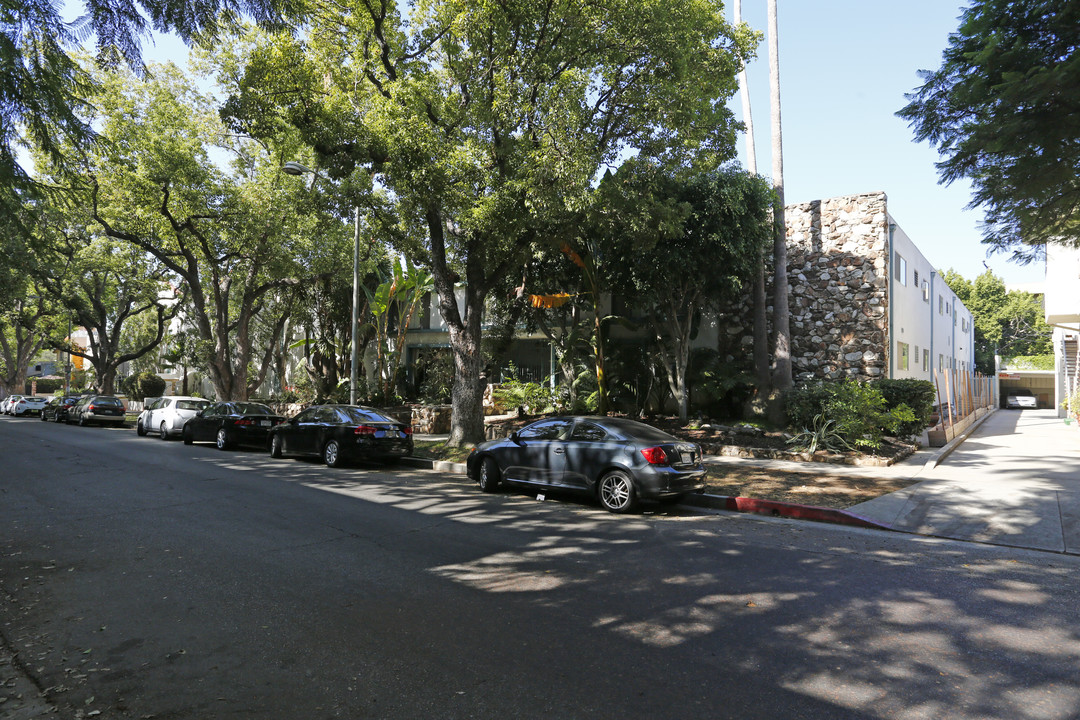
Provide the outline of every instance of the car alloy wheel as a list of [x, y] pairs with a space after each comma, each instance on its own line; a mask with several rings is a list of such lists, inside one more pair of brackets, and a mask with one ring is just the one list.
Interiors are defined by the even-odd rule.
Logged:
[[229, 448], [230, 444], [227, 432], [225, 428], [219, 428], [216, 437], [216, 445], [219, 450], [226, 450]]
[[480, 489], [484, 492], [493, 492], [498, 489], [500, 481], [500, 472], [496, 461], [491, 457], [485, 457], [482, 462], [480, 468], [478, 482]]
[[45, 418], [44, 412], [41, 412], [39, 416], [39, 419], [43, 422], [47, 421], [46, 420], [46, 416]]
[[84, 416], [80, 414], [79, 418], [78, 419], [78, 425], [81, 427], [86, 427], [88, 423]]
[[325, 464], [329, 467], [339, 467], [341, 463], [340, 448], [337, 440], [330, 439], [324, 446], [323, 457]]
[[161, 422], [159, 429], [159, 436], [161, 440], [168, 440], [168, 434], [166, 424], [165, 422]]
[[147, 432], [141, 420], [138, 420], [136, 429], [137, 435], [141, 437], [146, 435]]
[[193, 440], [192, 433], [189, 427], [185, 426], [182, 432], [182, 437], [184, 445], [193, 445]]
[[282, 453], [281, 440], [278, 435], [274, 435], [271, 440], [269, 453], [272, 458], [282, 458]]
[[616, 470], [604, 475], [599, 482], [598, 493], [600, 501], [604, 508], [611, 512], [618, 513], [626, 513], [633, 509], [636, 504], [636, 494], [632, 480], [625, 472]]

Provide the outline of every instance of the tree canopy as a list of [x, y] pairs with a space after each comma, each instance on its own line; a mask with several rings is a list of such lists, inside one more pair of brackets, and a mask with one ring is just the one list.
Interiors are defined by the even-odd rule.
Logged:
[[984, 242], [995, 250], [1010, 252], [1023, 263], [1041, 257], [1041, 249], [1048, 241], [1080, 246], [1080, 85], [1080, 4], [1067, 0], [977, 0], [962, 14], [957, 31], [951, 35], [939, 69], [919, 73], [925, 83], [908, 97], [909, 103], [897, 114], [911, 123], [917, 139], [935, 145], [943, 157], [937, 165], [942, 182], [950, 183], [965, 177], [973, 183], [972, 208], [981, 207], [985, 210]]
[[303, 41], [282, 35], [256, 55], [248, 68], [244, 91], [231, 99], [229, 111], [237, 123], [256, 129], [279, 120], [295, 125], [331, 173], [346, 178], [367, 167], [394, 198], [401, 221], [424, 234], [404, 233], [394, 241], [432, 274], [455, 357], [454, 409], [451, 444], [482, 439], [482, 395], [481, 318], [490, 289], [523, 266], [535, 244], [558, 242], [567, 225], [589, 201], [597, 174], [633, 152], [667, 165], [712, 167], [732, 155], [736, 125], [724, 102], [735, 90], [735, 73], [757, 38], [747, 30], [726, 24], [718, 0], [607, 0], [591, 3], [563, 0], [479, 3], [468, 0], [431, 0], [414, 4], [406, 15], [395, 2], [326, 5], [313, 15]]

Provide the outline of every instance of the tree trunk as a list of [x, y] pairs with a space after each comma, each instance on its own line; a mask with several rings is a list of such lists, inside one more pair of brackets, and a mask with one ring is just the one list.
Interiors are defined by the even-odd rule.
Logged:
[[792, 372], [790, 330], [790, 314], [788, 302], [786, 227], [784, 213], [784, 191], [781, 112], [777, 27], [777, 0], [768, 0], [771, 129], [772, 149], [772, 178], [777, 198], [775, 213], [776, 234], [774, 244], [774, 309], [773, 330], [775, 335], [772, 383], [775, 390], [782, 394], [792, 387]]
[[[455, 277], [446, 261], [445, 232], [440, 211], [435, 207], [428, 207], [426, 217], [431, 243], [431, 267], [434, 285], [438, 294], [440, 314], [448, 328], [454, 363], [454, 381], [451, 394], [452, 400], [451, 429], [447, 446], [459, 447], [485, 440], [483, 412], [483, 396], [485, 385], [481, 344], [481, 323], [485, 294], [479, 279], [482, 273], [473, 265], [466, 270], [472, 271], [474, 283], [465, 285], [464, 319], [459, 311], [455, 290]], [[482, 263], [478, 253], [470, 253], [468, 263]]]
[[[765, 283], [765, 264], [763, 255], [759, 255], [758, 264], [753, 283], [753, 360], [758, 396], [763, 398], [768, 396], [770, 380], [767, 316], [767, 297]], [[739, 90], [742, 103], [743, 119], [746, 129], [746, 146], [747, 168], [750, 173], [757, 175], [756, 148], [751, 106], [745, 65], [738, 73]], [[734, 24], [741, 24], [741, 0], [733, 0]]]

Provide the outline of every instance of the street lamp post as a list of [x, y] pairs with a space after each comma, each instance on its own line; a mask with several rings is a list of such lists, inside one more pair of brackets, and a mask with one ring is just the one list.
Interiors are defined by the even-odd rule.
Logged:
[[[357, 338], [358, 334], [359, 308], [359, 279], [360, 207], [355, 205], [354, 210], [353, 282], [351, 326], [350, 404], [355, 405], [359, 363]], [[304, 173], [311, 173], [314, 177], [318, 177], [317, 172], [297, 162], [290, 161], [284, 164], [282, 171], [290, 175], [298, 176]]]

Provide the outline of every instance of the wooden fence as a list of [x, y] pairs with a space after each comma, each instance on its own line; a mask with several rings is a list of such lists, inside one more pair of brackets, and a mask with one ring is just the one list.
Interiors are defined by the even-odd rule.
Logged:
[[967, 371], [949, 370], [936, 370], [934, 374], [939, 420], [929, 431], [929, 444], [934, 447], [943, 446], [960, 434], [979, 418], [998, 406], [997, 390], [993, 377]]

